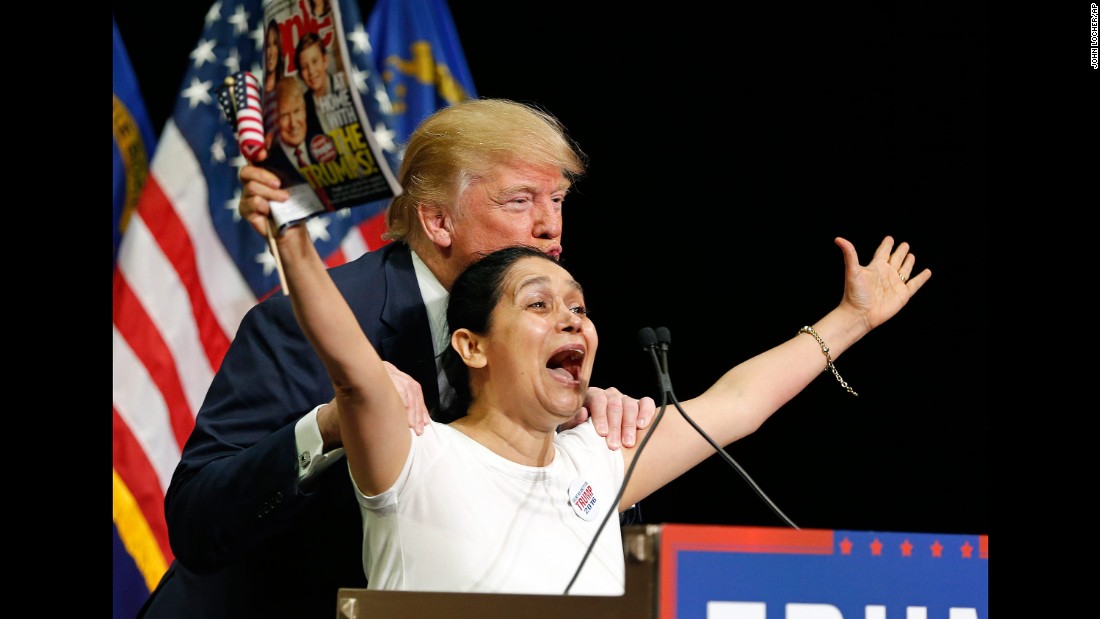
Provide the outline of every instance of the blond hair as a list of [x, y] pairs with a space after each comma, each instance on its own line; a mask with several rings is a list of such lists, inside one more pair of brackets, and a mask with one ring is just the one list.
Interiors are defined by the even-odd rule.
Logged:
[[385, 239], [409, 241], [411, 236], [421, 234], [416, 205], [424, 204], [453, 211], [458, 207], [457, 198], [465, 187], [492, 167], [517, 163], [559, 168], [570, 184], [585, 172], [585, 155], [566, 133], [563, 125], [551, 114], [533, 106], [503, 99], [467, 99], [439, 110], [424, 119], [410, 136], [398, 174], [403, 193], [392, 200], [387, 210]]

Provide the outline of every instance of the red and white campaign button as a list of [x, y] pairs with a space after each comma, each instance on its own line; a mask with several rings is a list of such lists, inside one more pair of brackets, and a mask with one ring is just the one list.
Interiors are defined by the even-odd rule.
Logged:
[[568, 492], [570, 499], [570, 503], [574, 512], [581, 518], [586, 521], [592, 521], [596, 516], [598, 511], [596, 494], [594, 488], [585, 480], [581, 479], [577, 479], [570, 484]]
[[312, 138], [309, 145], [310, 154], [314, 161], [323, 163], [333, 161], [337, 155], [336, 148], [332, 139], [328, 135], [320, 134]]

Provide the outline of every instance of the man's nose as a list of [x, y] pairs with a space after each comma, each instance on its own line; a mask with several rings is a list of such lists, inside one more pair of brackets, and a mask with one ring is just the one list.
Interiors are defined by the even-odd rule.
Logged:
[[557, 204], [551, 201], [538, 204], [534, 210], [534, 219], [533, 236], [536, 238], [551, 239], [555, 239], [560, 237], [562, 233], [562, 221], [561, 210]]

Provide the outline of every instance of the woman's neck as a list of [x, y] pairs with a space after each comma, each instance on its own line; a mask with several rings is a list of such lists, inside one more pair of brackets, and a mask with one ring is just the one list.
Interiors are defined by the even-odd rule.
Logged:
[[520, 420], [500, 412], [487, 413], [475, 411], [473, 406], [467, 415], [449, 424], [496, 454], [508, 460], [522, 465], [543, 467], [550, 464], [554, 457], [553, 439], [556, 432], [553, 428], [546, 430], [534, 428]]

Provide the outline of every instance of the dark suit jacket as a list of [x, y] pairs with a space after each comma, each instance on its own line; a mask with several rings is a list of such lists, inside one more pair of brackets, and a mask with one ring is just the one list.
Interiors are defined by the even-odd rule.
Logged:
[[[307, 89], [304, 95], [307, 124], [307, 132], [311, 135], [320, 133], [324, 133], [316, 107], [316, 102], [313, 91]], [[333, 92], [335, 88], [331, 75], [329, 81], [330, 92]]]
[[[268, 156], [266, 160], [259, 164], [275, 173], [280, 178], [283, 187], [305, 183], [307, 182], [298, 170], [296, 163], [290, 160], [284, 151], [277, 136], [273, 141], [272, 146], [268, 151]], [[308, 136], [305, 143], [308, 144]]]
[[[298, 486], [294, 423], [316, 406], [334, 397], [327, 372], [296, 324], [289, 297], [277, 292], [247, 313], [209, 389], [166, 496], [166, 514], [175, 560], [139, 616], [151, 618], [174, 617], [333, 617], [339, 587], [364, 587], [361, 517], [344, 459], [331, 464], [308, 489]], [[430, 410], [438, 406], [437, 376], [427, 316], [416, 280], [409, 248], [402, 243], [392, 243], [329, 271], [379, 354], [419, 382]]]

